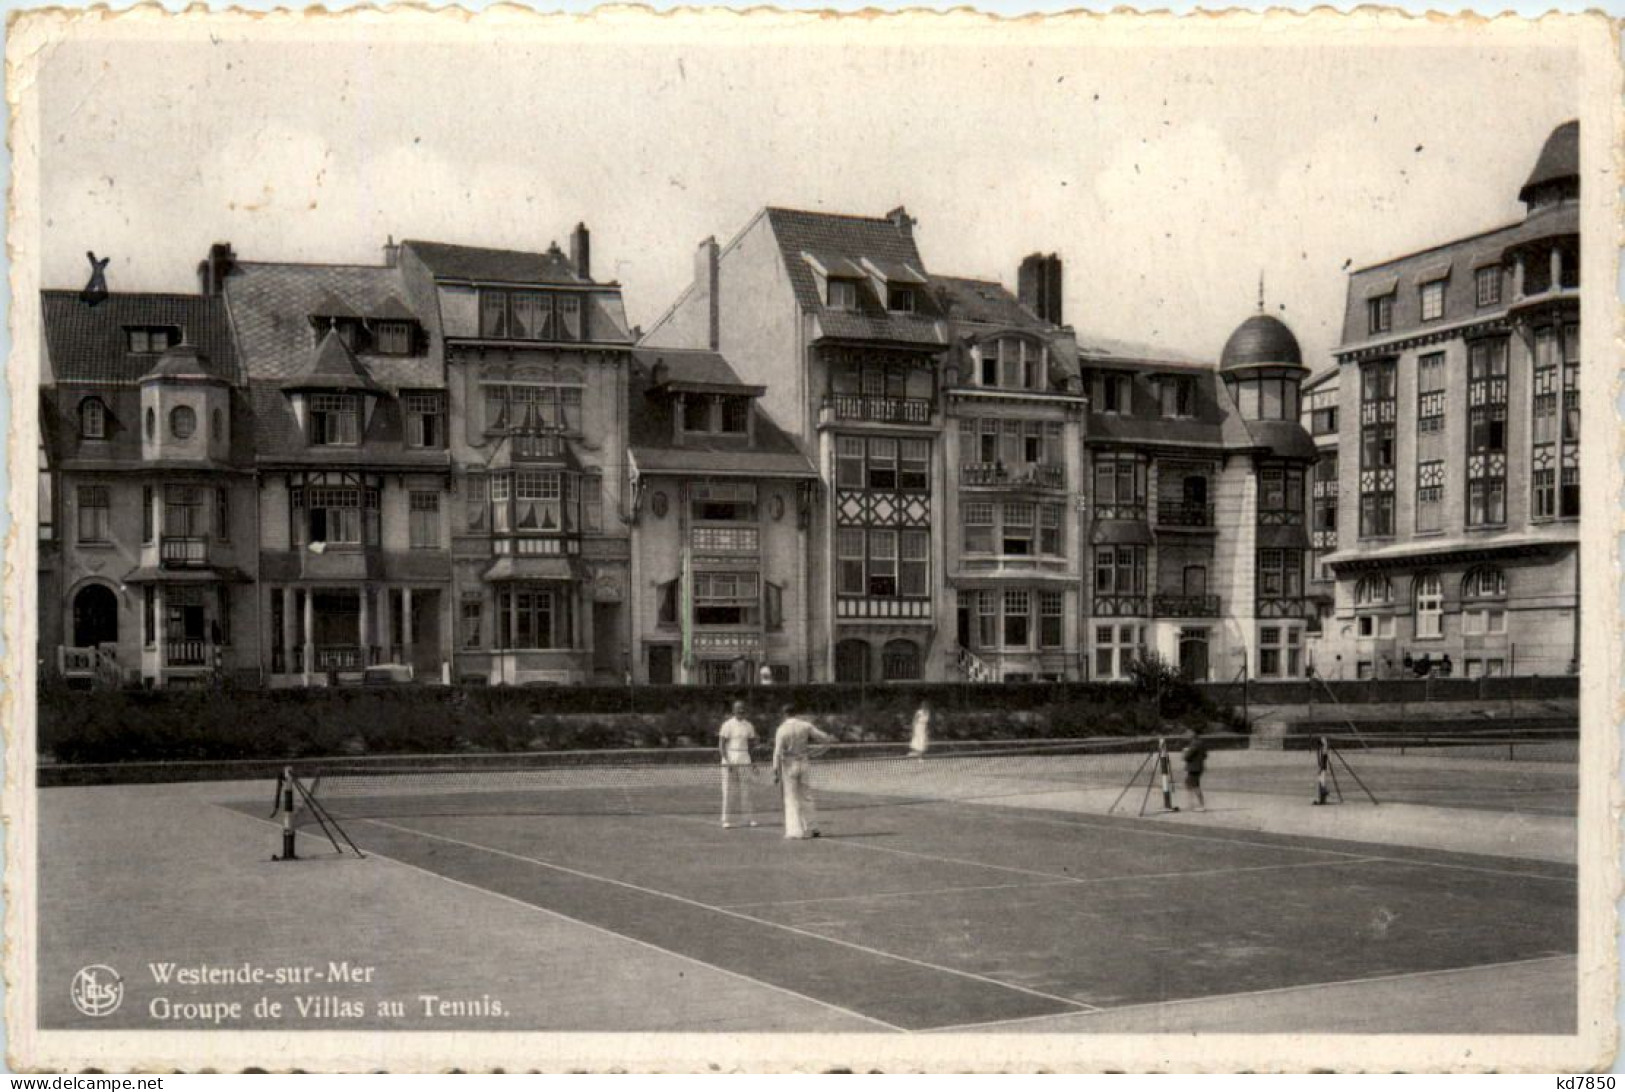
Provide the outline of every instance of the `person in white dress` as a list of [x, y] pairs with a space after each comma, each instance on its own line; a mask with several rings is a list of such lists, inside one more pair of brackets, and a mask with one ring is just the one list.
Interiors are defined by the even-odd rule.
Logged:
[[932, 710], [928, 700], [922, 700], [913, 717], [909, 755], [913, 758], [923, 758], [929, 748]]
[[719, 732], [719, 749], [722, 767], [722, 806], [721, 825], [729, 830], [740, 824], [735, 821], [736, 816], [745, 823], [753, 827], [757, 825], [752, 812], [750, 793], [752, 769], [751, 747], [757, 739], [757, 733], [752, 723], [745, 717], [746, 707], [744, 701], [735, 701], [732, 706], [732, 714], [722, 725]]
[[781, 785], [784, 807], [785, 839], [802, 839], [819, 837], [809, 779], [810, 773], [811, 750], [815, 744], [830, 744], [834, 738], [805, 719], [797, 716], [793, 707], [784, 706], [783, 720], [776, 732], [773, 756], [774, 780]]

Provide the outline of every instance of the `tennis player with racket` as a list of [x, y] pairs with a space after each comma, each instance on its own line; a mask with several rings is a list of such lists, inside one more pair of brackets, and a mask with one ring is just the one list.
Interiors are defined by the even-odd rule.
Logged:
[[834, 738], [797, 714], [794, 706], [786, 705], [781, 710], [782, 722], [776, 731], [772, 764], [775, 783], [780, 785], [784, 803], [785, 839], [817, 838], [821, 835], [816, 826], [814, 808], [810, 785], [810, 760], [834, 742]]
[[751, 804], [752, 746], [757, 740], [756, 728], [745, 716], [746, 706], [743, 701], [735, 701], [732, 706], [732, 715], [719, 729], [719, 746], [722, 768], [722, 804], [721, 825], [727, 830], [739, 825], [735, 820], [736, 816], [751, 827], [756, 826]]

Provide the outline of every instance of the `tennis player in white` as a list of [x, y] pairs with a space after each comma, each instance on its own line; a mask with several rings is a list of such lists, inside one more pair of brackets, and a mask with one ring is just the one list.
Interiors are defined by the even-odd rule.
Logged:
[[785, 839], [819, 838], [809, 780], [810, 762], [814, 747], [834, 742], [833, 737], [819, 729], [809, 721], [796, 716], [793, 706], [785, 705], [782, 710], [783, 720], [776, 732], [773, 756], [774, 781], [781, 785], [784, 807]]
[[923, 758], [930, 745], [930, 737], [932, 710], [928, 700], [922, 700], [913, 717], [912, 724], [912, 732], [909, 755], [914, 758]]
[[757, 825], [752, 812], [750, 793], [750, 780], [752, 773], [751, 745], [759, 738], [753, 724], [745, 718], [746, 707], [744, 701], [735, 701], [732, 706], [732, 716], [722, 724], [719, 734], [719, 749], [722, 766], [722, 806], [721, 823], [724, 828], [731, 829], [738, 825], [735, 821], [735, 804], [737, 800], [739, 817], [752, 828]]

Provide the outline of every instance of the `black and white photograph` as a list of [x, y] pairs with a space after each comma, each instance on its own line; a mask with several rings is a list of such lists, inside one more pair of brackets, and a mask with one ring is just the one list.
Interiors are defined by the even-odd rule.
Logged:
[[1593, 1070], [1613, 1064], [1618, 742], [1618, 38], [1603, 16], [1421, 20], [1397, 14], [1053, 18], [620, 10], [576, 17], [520, 12], [26, 12], [11, 25], [10, 511], [6, 585], [7, 1008], [12, 1069], [661, 1070]]

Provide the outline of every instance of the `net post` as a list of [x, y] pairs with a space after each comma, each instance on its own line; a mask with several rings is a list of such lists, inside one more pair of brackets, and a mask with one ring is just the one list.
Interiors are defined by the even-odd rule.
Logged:
[[1329, 804], [1330, 790], [1328, 783], [1328, 778], [1331, 773], [1329, 743], [1326, 737], [1321, 736], [1316, 749], [1316, 798], [1312, 801], [1312, 805], [1325, 805]]
[[1165, 737], [1158, 737], [1157, 760], [1160, 777], [1164, 810], [1170, 812], [1179, 810], [1173, 801], [1173, 789], [1171, 773], [1171, 762]]
[[282, 832], [282, 852], [280, 856], [273, 856], [274, 861], [290, 861], [298, 859], [295, 847], [296, 834], [294, 823], [295, 799], [294, 777], [291, 767], [284, 767], [278, 782], [277, 794], [278, 808], [281, 812]]

